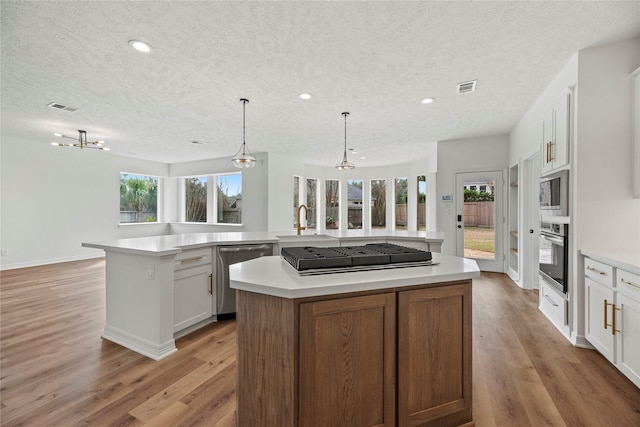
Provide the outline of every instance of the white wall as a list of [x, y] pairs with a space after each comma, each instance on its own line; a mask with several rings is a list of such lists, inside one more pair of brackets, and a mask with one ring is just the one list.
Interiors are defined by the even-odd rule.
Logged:
[[632, 199], [632, 84], [629, 74], [640, 66], [640, 37], [621, 42], [579, 51], [578, 82], [579, 94], [577, 102], [576, 159], [577, 194], [575, 199], [577, 214], [575, 241], [578, 249], [588, 248], [614, 252], [623, 251], [640, 252], [640, 199]]
[[0, 259], [2, 269], [66, 261], [103, 255], [102, 251], [80, 247], [84, 241], [99, 241], [156, 234], [166, 234], [169, 225], [163, 223], [119, 226], [119, 174], [123, 171], [160, 176], [168, 175], [168, 165], [118, 156], [96, 150], [88, 150], [54, 147], [45, 141], [10, 135], [3, 132], [1, 143], [1, 215], [0, 226], [1, 248], [9, 253]]
[[[498, 170], [506, 170], [509, 159], [509, 141], [507, 135], [498, 135], [496, 136], [482, 137], [438, 142], [437, 153], [437, 163], [438, 167], [437, 176], [437, 216], [438, 220], [437, 229], [445, 234], [442, 253], [455, 254], [456, 222], [456, 172], [463, 172]], [[442, 202], [442, 195], [454, 195], [452, 202]], [[506, 191], [505, 194], [504, 215], [506, 215]]]

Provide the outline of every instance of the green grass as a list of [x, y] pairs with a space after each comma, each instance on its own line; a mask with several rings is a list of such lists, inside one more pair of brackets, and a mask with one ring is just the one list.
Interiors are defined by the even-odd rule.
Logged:
[[487, 228], [471, 227], [465, 226], [464, 236], [465, 240], [465, 248], [480, 251], [494, 253], [495, 250], [494, 245], [495, 235], [494, 237], [495, 230], [492, 228]]

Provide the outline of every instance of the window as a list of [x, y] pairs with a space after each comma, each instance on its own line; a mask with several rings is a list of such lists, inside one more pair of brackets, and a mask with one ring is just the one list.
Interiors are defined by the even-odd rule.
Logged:
[[125, 173], [120, 172], [120, 223], [132, 223], [157, 222], [158, 177]]
[[421, 175], [417, 177], [417, 230], [421, 231], [426, 230], [426, 176]]
[[185, 203], [185, 222], [207, 222], [207, 184], [208, 178], [204, 176], [202, 177], [189, 177], [184, 179]]
[[382, 229], [386, 228], [386, 180], [381, 179], [379, 180], [371, 180], [371, 229]]
[[318, 180], [316, 179], [307, 179], [306, 200], [307, 202], [308, 212], [307, 229], [317, 229], [317, 217], [318, 213], [317, 204], [317, 194], [318, 188], [317, 184]]
[[339, 207], [340, 185], [340, 181], [336, 180], [326, 180], [326, 191], [325, 195], [326, 201], [326, 229], [335, 229], [339, 228], [339, 216], [340, 212]]
[[407, 204], [408, 188], [407, 186], [408, 180], [405, 176], [404, 178], [395, 178], [395, 229], [407, 229]]
[[215, 176], [216, 186], [216, 223], [227, 224], [242, 224], [242, 175], [239, 173], [233, 174], [219, 175]]
[[362, 193], [363, 185], [363, 180], [347, 180], [348, 190], [348, 195], [347, 199], [348, 207], [348, 229], [362, 229], [362, 203], [363, 197]]

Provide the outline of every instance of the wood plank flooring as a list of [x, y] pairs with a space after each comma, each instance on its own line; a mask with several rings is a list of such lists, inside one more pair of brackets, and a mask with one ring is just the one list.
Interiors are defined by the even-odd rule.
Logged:
[[[208, 326], [177, 340], [178, 352], [158, 363], [101, 338], [104, 319], [104, 260], [98, 259], [0, 272], [0, 426], [187, 426], [234, 427], [236, 367], [235, 342], [235, 321], [226, 321]], [[573, 347], [537, 310], [537, 293], [520, 289], [503, 274], [484, 273], [473, 285], [473, 409], [476, 426], [607, 426], [640, 427], [640, 390], [595, 351]]]

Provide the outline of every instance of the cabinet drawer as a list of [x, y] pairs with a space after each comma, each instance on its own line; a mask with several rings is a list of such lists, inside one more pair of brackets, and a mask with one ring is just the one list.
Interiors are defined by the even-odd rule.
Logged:
[[211, 264], [212, 260], [212, 252], [211, 248], [204, 248], [202, 249], [197, 249], [185, 251], [177, 254], [175, 258], [174, 271], [177, 271], [185, 269], [202, 265]]
[[541, 281], [539, 294], [540, 296], [540, 310], [557, 326], [561, 327], [568, 324], [567, 307], [567, 303], [565, 299], [550, 287]]
[[613, 280], [613, 268], [608, 265], [594, 260], [590, 258], [585, 257], [584, 262], [584, 272], [585, 276], [590, 278], [596, 282], [604, 285], [612, 287], [614, 285]]
[[636, 274], [621, 269], [617, 269], [617, 279], [616, 286], [618, 291], [625, 294], [630, 297], [636, 299], [640, 299], [640, 275]]

